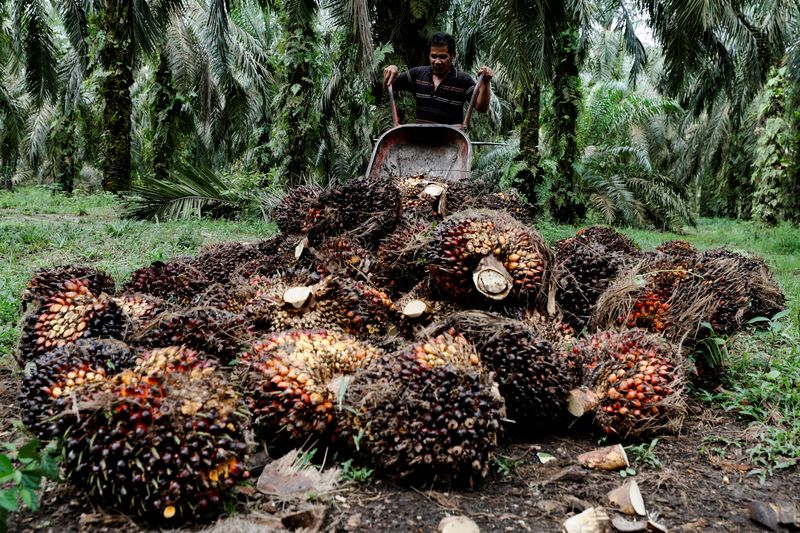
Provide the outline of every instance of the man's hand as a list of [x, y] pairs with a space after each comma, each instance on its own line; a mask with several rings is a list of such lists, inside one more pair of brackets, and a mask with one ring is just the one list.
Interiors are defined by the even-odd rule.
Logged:
[[477, 76], [483, 75], [483, 80], [488, 83], [494, 75], [493, 71], [490, 67], [486, 66], [481, 66], [477, 72]]
[[393, 84], [399, 73], [399, 68], [395, 65], [390, 65], [383, 69], [384, 85], [385, 87]]

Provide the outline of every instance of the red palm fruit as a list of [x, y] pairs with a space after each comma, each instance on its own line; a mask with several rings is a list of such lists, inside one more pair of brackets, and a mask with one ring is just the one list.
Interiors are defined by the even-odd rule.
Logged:
[[84, 391], [82, 399], [74, 406], [81, 414], [66, 435], [64, 467], [69, 480], [87, 492], [93, 501], [142, 517], [154, 523], [176, 523], [219, 511], [231, 488], [239, 481], [249, 477], [243, 463], [247, 449], [243, 433], [248, 421], [236, 391], [218, 370], [193, 353], [182, 348], [168, 348], [147, 353], [134, 370], [127, 370]]
[[22, 333], [20, 341], [19, 360], [24, 362], [53, 349], [64, 346], [81, 338], [103, 338], [118, 339], [122, 337], [124, 329], [123, 313], [109, 295], [103, 294], [97, 296], [89, 290], [90, 281], [86, 279], [64, 281], [62, 290], [55, 293], [35, 307], [31, 308], [22, 320]]
[[444, 293], [461, 301], [496, 301], [508, 298], [519, 301], [545, 300], [551, 288], [553, 257], [552, 252], [536, 231], [528, 228], [504, 213], [489, 211], [456, 213], [439, 224], [431, 236], [425, 254], [429, 269], [438, 288]]
[[573, 346], [572, 353], [576, 359], [585, 361], [586, 370], [582, 387], [571, 392], [568, 404], [570, 412], [577, 417], [589, 412], [594, 413], [594, 424], [606, 433], [623, 438], [667, 430], [675, 431], [679, 430], [686, 412], [683, 397], [683, 369], [677, 362], [677, 354], [675, 348], [662, 338], [639, 329], [633, 329], [617, 333], [604, 331], [582, 339]]
[[330, 439], [335, 437], [335, 417], [334, 404], [338, 395], [328, 386], [334, 378], [351, 374], [380, 354], [379, 350], [348, 335], [326, 330], [292, 330], [272, 334], [255, 343], [238, 359], [237, 370], [245, 391], [247, 404], [255, 416], [256, 426], [262, 435], [279, 445], [302, 444], [312, 437]]

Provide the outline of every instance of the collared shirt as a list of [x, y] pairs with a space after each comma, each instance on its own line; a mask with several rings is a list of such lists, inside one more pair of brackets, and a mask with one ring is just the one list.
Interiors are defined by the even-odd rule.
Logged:
[[440, 82], [439, 86], [434, 90], [432, 66], [419, 66], [400, 74], [392, 84], [395, 91], [411, 90], [415, 93], [417, 122], [423, 122], [449, 124], [461, 124], [463, 120], [463, 103], [469, 101], [475, 88], [476, 82], [468, 75], [452, 67], [446, 78]]

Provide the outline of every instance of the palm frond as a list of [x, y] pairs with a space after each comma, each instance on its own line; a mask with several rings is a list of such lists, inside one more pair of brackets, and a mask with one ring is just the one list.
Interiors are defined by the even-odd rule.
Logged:
[[146, 0], [133, 0], [131, 4], [131, 11], [132, 23], [130, 29], [136, 51], [140, 50], [146, 55], [150, 55], [156, 53], [160, 37], [161, 38], [164, 25], [150, 7], [152, 3]]
[[133, 188], [131, 197], [127, 200], [123, 218], [168, 220], [193, 218], [202, 216], [204, 212], [222, 208], [236, 210], [239, 206], [238, 199], [233, 195], [229, 186], [218, 176], [208, 168], [201, 168], [188, 163], [182, 163], [172, 172], [169, 180], [160, 180], [153, 177], [144, 177], [141, 182]]
[[53, 40], [52, 30], [47, 18], [45, 8], [41, 2], [37, 1], [15, 0], [15, 23], [20, 40], [20, 48], [24, 57], [25, 77], [27, 88], [37, 106], [54, 97], [57, 91], [57, 55]]
[[337, 27], [344, 29], [349, 39], [358, 48], [358, 70], [363, 75], [368, 74], [374, 57], [369, 4], [367, 0], [328, 0], [326, 5]]
[[87, 11], [90, 7], [86, 1], [82, 0], [61, 0], [59, 3], [59, 10], [68, 39], [75, 53], [74, 60], [80, 62], [81, 70], [85, 70], [89, 58], [87, 41], [88, 33]]

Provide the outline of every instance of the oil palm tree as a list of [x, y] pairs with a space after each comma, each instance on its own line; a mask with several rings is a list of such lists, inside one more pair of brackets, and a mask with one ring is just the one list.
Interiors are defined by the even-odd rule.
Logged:
[[[65, 58], [67, 72], [71, 73], [71, 87], [77, 86], [88, 65], [89, 27], [91, 23], [102, 37], [98, 57], [103, 74], [100, 91], [104, 106], [101, 123], [102, 134], [103, 188], [108, 191], [121, 192], [129, 190], [131, 185], [131, 90], [135, 65], [142, 57], [156, 53], [168, 19], [180, 9], [182, 0], [144, 0], [136, 2], [117, 0], [82, 2], [75, 0], [58, 0], [55, 4], [72, 49], [72, 54]], [[54, 47], [52, 26], [47, 23], [47, 16], [57, 16], [46, 11], [50, 4], [41, 0], [30, 1], [14, 0], [15, 31], [25, 72], [28, 89], [36, 104], [41, 105], [46, 101], [54, 99], [58, 90], [59, 58]]]

